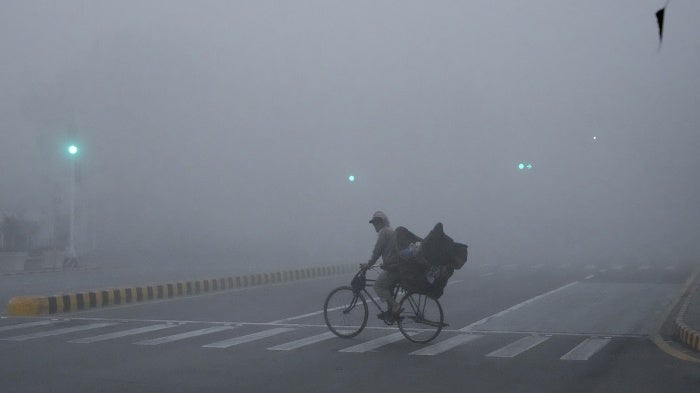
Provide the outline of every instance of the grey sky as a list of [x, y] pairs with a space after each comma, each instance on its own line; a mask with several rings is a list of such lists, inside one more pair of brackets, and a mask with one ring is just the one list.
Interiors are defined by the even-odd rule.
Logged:
[[[375, 237], [367, 221], [375, 209], [386, 210], [393, 222], [424, 236], [436, 221], [442, 221], [448, 234], [471, 245], [473, 259], [558, 259], [686, 257], [698, 251], [699, 218], [700, 77], [700, 3], [688, 0], [673, 0], [667, 10], [665, 40], [660, 51], [654, 14], [664, 1], [369, 1], [4, 1], [0, 7], [0, 137], [0, 211], [47, 209], [54, 194], [64, 196], [68, 167], [60, 149], [71, 133], [83, 145], [81, 192], [94, 213], [101, 247], [191, 251], [219, 257], [288, 260], [297, 264], [365, 260]], [[534, 162], [530, 173], [517, 172], [519, 160]]]

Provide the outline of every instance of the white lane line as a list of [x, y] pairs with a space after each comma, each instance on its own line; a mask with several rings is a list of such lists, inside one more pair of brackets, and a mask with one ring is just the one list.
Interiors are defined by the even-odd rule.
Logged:
[[64, 334], [88, 330], [100, 328], [112, 325], [116, 323], [95, 323], [91, 324], [73, 327], [59, 329], [29, 334], [5, 338], [1, 340], [16, 341], [23, 341], [31, 339], [40, 338]]
[[282, 350], [286, 351], [295, 349], [313, 344], [333, 338], [338, 336], [331, 332], [327, 332], [322, 334], [321, 334], [297, 340], [293, 341], [283, 344], [267, 348], [269, 350]]
[[574, 285], [579, 283], [577, 280], [576, 282], [572, 282], [563, 286], [540, 295], [536, 296], [525, 301], [515, 305], [509, 308], [475, 322], [458, 330], [460, 331], [467, 332], [471, 331], [475, 327], [485, 323], [492, 319], [503, 315], [510, 312], [514, 311], [538, 300], [555, 293], [566, 289]]
[[585, 276], [585, 280], [587, 280], [591, 279], [595, 277], [595, 275], [590, 275], [586, 277]]
[[[321, 314], [323, 313], [323, 310], [305, 314], [291, 317], [274, 321], [270, 322], [270, 324], [279, 324], [294, 320], [301, 319]], [[329, 309], [329, 311], [339, 309], [344, 307], [345, 306], [342, 306], [331, 309]]]
[[169, 324], [158, 324], [144, 327], [114, 332], [95, 336], [78, 339], [67, 341], [70, 343], [90, 343], [102, 341], [134, 335], [170, 328], [174, 327], [179, 325]]
[[470, 334], [459, 334], [450, 338], [423, 348], [410, 353], [409, 355], [418, 355], [431, 356], [445, 352], [456, 347], [483, 337], [482, 335]]
[[623, 270], [624, 266], [625, 265], [616, 264], [611, 267], [611, 269], [620, 271]]
[[237, 345], [250, 342], [287, 332], [295, 330], [291, 328], [275, 328], [251, 334], [230, 339], [216, 342], [202, 346], [209, 348], [226, 348]]
[[608, 344], [611, 340], [611, 338], [589, 338], [585, 340], [578, 345], [569, 352], [560, 358], [562, 360], [587, 360], [596, 353]]
[[0, 327], [0, 332], [2, 332], [10, 330], [18, 329], [30, 327], [48, 325], [53, 324], [57, 321], [45, 320], [41, 320], [43, 321], [38, 321], [18, 324]]
[[156, 345], [173, 342], [190, 338], [204, 335], [236, 328], [238, 326], [215, 326], [213, 327], [205, 328], [201, 329], [177, 334], [158, 338], [140, 341], [134, 344], [141, 345]]
[[396, 333], [374, 339], [363, 343], [340, 350], [339, 352], [351, 352], [356, 353], [367, 352], [398, 341], [404, 339], [403, 333]]
[[490, 353], [485, 356], [490, 357], [500, 357], [511, 358], [516, 356], [546, 341], [551, 337], [548, 336], [527, 336], [508, 345]]
[[488, 272], [490, 273], [485, 273], [480, 275], [481, 277], [485, 277], [490, 276], [496, 274], [493, 272]]

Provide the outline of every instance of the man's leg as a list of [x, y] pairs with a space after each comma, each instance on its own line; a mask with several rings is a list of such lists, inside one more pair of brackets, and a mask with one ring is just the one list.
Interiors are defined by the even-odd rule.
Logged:
[[398, 273], [390, 272], [383, 269], [374, 283], [375, 291], [380, 299], [386, 303], [390, 307], [390, 311], [395, 311], [398, 309], [398, 305], [392, 295], [392, 291], [394, 287], [399, 281], [399, 277]]

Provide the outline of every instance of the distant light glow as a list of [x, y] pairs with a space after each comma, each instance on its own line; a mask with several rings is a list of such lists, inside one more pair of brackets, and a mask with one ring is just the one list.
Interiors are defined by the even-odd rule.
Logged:
[[525, 164], [523, 163], [519, 163], [518, 168], [518, 169], [523, 170], [525, 168]]
[[354, 182], [355, 181], [355, 177], [354, 175], [350, 175], [348, 178], [349, 183], [350, 182]]
[[70, 145], [68, 148], [68, 152], [72, 155], [74, 155], [78, 153], [78, 147], [74, 145]]
[[596, 140], [599, 138], [597, 136], [593, 136], [593, 139]]

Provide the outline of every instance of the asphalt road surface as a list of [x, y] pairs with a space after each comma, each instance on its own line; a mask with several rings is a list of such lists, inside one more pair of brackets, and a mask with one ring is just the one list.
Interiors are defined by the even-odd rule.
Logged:
[[700, 365], [679, 359], [660, 349], [651, 339], [661, 319], [679, 295], [692, 266], [681, 263], [661, 263], [649, 265], [612, 264], [584, 265], [469, 265], [455, 274], [441, 299], [448, 326], [433, 342], [423, 345], [408, 342], [395, 327], [389, 327], [377, 320], [372, 305], [369, 326], [356, 338], [344, 339], [333, 336], [324, 325], [321, 309], [326, 295], [336, 286], [348, 284], [352, 275], [331, 277], [250, 288], [191, 297], [47, 317], [1, 317], [0, 326], [0, 372], [3, 392], [447, 392], [696, 392], [700, 383]]

